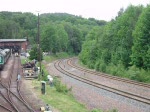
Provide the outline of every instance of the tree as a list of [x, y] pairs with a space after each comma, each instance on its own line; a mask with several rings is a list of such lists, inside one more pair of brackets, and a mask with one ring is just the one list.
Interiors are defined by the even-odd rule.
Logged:
[[64, 26], [64, 28], [68, 35], [69, 42], [68, 47], [68, 51], [71, 52], [78, 54], [81, 50], [82, 38], [82, 32], [75, 26], [73, 26], [69, 23], [65, 23]]
[[58, 47], [57, 44], [57, 40], [56, 42], [57, 37], [57, 33], [56, 28], [52, 23], [48, 23], [47, 25], [42, 27], [43, 30], [42, 31], [41, 38], [42, 36], [41, 43], [43, 51], [50, 52], [48, 51], [55, 53], [56, 53], [57, 47]]
[[132, 61], [133, 64], [140, 68], [149, 69], [150, 69], [150, 5], [148, 5], [147, 8], [145, 8], [140, 17], [138, 21], [135, 29], [133, 33], [134, 39], [134, 44], [132, 48], [132, 53], [131, 57]]
[[69, 42], [68, 35], [64, 28], [65, 27], [61, 24], [60, 24], [56, 26], [57, 30], [56, 32], [57, 34], [57, 45], [59, 50], [57, 51], [65, 51], [63, 52], [67, 51]]
[[132, 33], [135, 27], [136, 23], [138, 20], [140, 14], [141, 14], [143, 7], [144, 6], [136, 6], [130, 5], [124, 12], [124, 14], [122, 10], [121, 12], [122, 12], [119, 16], [119, 18], [118, 16], [114, 25], [115, 25], [114, 33], [115, 31], [115, 36], [112, 38], [114, 38], [113, 42], [114, 40], [113, 48], [114, 46], [114, 51], [113, 53], [115, 57], [113, 58], [117, 59], [117, 62], [121, 61], [125, 67], [128, 67], [130, 62], [131, 62], [131, 58], [130, 57], [131, 53], [131, 49], [133, 45], [133, 38]]
[[[40, 58], [41, 58], [41, 60], [43, 59], [43, 54], [41, 48], [39, 50], [38, 45], [33, 45], [32, 49], [31, 50], [29, 53], [30, 54], [29, 60], [30, 59], [32, 60], [34, 59], [40, 61]], [[39, 54], [39, 53], [41, 53]], [[40, 50], [40, 51], [39, 51]], [[40, 57], [41, 56], [41, 57]]]

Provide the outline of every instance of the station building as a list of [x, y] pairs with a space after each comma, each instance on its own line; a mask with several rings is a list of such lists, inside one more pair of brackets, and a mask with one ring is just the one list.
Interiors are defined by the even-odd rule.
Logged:
[[27, 50], [28, 42], [28, 40], [26, 39], [0, 39], [0, 47], [1, 49], [8, 48], [13, 50], [11, 51], [19, 51], [17, 52], [26, 51]]

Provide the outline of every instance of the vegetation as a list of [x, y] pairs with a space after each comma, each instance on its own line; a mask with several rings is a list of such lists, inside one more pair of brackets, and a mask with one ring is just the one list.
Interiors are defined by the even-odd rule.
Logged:
[[[82, 42], [85, 40], [85, 36], [90, 30], [91, 29], [96, 26], [102, 26], [106, 24], [106, 21], [100, 20], [96, 20], [93, 18], [85, 19], [79, 16], [76, 16], [64, 13], [49, 13], [45, 14], [41, 14], [40, 17], [40, 29], [41, 45], [42, 51], [52, 53], [65, 52], [77, 54], [81, 51]], [[36, 44], [38, 40], [37, 37], [37, 21], [38, 17], [35, 15], [31, 13], [11, 12], [0, 12], [0, 26], [1, 24], [0, 33], [0, 38], [3, 39], [7, 39], [5, 38], [11, 39], [15, 38], [16, 39], [21, 38], [25, 38], [25, 36], [29, 40], [31, 45], [32, 45]]]
[[31, 51], [29, 51], [30, 57], [29, 58], [30, 60], [34, 60], [34, 59], [39, 61], [43, 59], [43, 54], [41, 49], [39, 49], [39, 48], [36, 44], [32, 46]]
[[4, 12], [0, 12], [0, 38], [3, 39], [11, 39], [15, 38], [15, 39], [19, 38], [30, 37], [29, 39], [34, 37], [35, 35], [36, 37], [36, 32], [35, 30], [37, 21], [36, 23], [36, 16], [31, 13], [27, 13], [15, 12], [8, 12], [2, 11]]
[[[119, 76], [128, 78], [139, 81], [146, 82], [150, 82], [150, 36], [150, 15], [149, 13], [150, 9], [150, 5], [143, 7], [142, 5], [136, 6], [130, 5], [124, 11], [123, 7], [118, 13], [118, 16], [114, 19], [108, 22], [101, 20], [97, 20], [93, 18], [86, 19], [79, 16], [76, 16], [64, 13], [49, 13], [40, 15], [40, 27], [41, 47], [41, 51], [56, 55], [57, 53], [62, 52], [66, 52], [70, 54], [75, 54], [79, 56], [81, 62], [86, 65], [90, 68], [95, 69], [99, 71], [108, 73]], [[0, 38], [22, 38], [27, 37], [31, 44], [32, 45], [37, 44], [37, 16], [31, 13], [11, 12], [0, 12]], [[35, 55], [32, 55], [31, 59], [38, 59], [38, 55], [36, 46], [32, 46], [32, 51], [30, 53]]]
[[[90, 112], [103, 112], [103, 111], [98, 109], [94, 109]], [[111, 109], [113, 110], [105, 111], [108, 112], [119, 112], [115, 109]]]
[[150, 56], [149, 52], [150, 46], [150, 32], [149, 34], [150, 26], [149, 28], [150, 22], [149, 23], [150, 17], [149, 13], [150, 9], [150, 6], [145, 7], [141, 6], [134, 6], [130, 5], [126, 10], [121, 9], [119, 12], [117, 17], [109, 22], [108, 24], [102, 27], [98, 27], [94, 28], [86, 35], [86, 39], [83, 44], [82, 46], [82, 50], [79, 56], [80, 59], [82, 63], [86, 65], [90, 68], [95, 69], [99, 71], [104, 72], [118, 76], [124, 77], [143, 82], [150, 82]]
[[38, 93], [42, 93], [41, 92], [40, 82], [35, 80], [31, 83], [37, 88], [35, 92], [39, 95], [40, 98], [44, 100], [45, 103], [46, 101], [46, 103], [51, 105], [53, 107], [58, 109], [59, 111], [64, 112], [88, 112], [88, 111], [83, 104], [78, 103], [75, 99], [71, 94], [64, 94], [61, 92], [55, 91], [57, 90], [53, 87], [48, 86], [50, 85], [46, 85], [46, 94], [44, 95]]
[[146, 6], [148, 7], [144, 9], [141, 15], [138, 20], [137, 24], [133, 33], [134, 40], [133, 43], [134, 44], [132, 48], [132, 56], [131, 54], [132, 63], [138, 67], [138, 68], [149, 69], [150, 69], [150, 20], [149, 22], [150, 18], [150, 5], [148, 6]]

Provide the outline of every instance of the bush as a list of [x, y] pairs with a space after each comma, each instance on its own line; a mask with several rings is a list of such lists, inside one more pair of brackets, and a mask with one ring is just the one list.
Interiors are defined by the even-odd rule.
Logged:
[[128, 70], [124, 68], [125, 67], [121, 64], [118, 64], [117, 66], [111, 63], [112, 64], [109, 64], [106, 68], [106, 73], [111, 74], [115, 76], [118, 76], [131, 79], [132, 80], [136, 80], [136, 81], [149, 83], [150, 81], [150, 74], [149, 76], [150, 72], [150, 71], [147, 71], [143, 69], [140, 69], [134, 66], [129, 67]]
[[39, 54], [39, 50], [37, 45], [33, 45], [33, 47], [32, 47], [30, 52], [29, 53], [30, 55], [29, 59], [31, 60], [35, 59], [39, 61], [40, 61], [44, 58], [43, 57], [42, 49], [40, 49], [40, 56]]
[[97, 71], [100, 71], [100, 61], [96, 61], [95, 68]]
[[67, 86], [61, 83], [61, 81], [57, 78], [55, 76], [54, 81], [54, 85], [56, 89], [56, 91], [64, 93], [69, 93], [67, 92], [72, 90], [71, 89], [67, 89]]
[[113, 109], [109, 111], [107, 112], [118, 112], [118, 110], [117, 109]]
[[102, 72], [106, 72], [106, 64], [102, 62], [100, 65], [100, 71]]
[[150, 74], [149, 76], [150, 72], [150, 71], [145, 71], [144, 69], [140, 69], [134, 66], [131, 66], [127, 72], [129, 75], [129, 77], [130, 79], [142, 82], [150, 82]]
[[90, 112], [102, 112], [104, 111], [97, 109], [95, 109]]
[[[98, 109], [94, 109], [90, 112], [104, 112], [102, 110]], [[105, 112], [118, 112], [118, 110], [117, 109], [114, 109], [110, 110]]]

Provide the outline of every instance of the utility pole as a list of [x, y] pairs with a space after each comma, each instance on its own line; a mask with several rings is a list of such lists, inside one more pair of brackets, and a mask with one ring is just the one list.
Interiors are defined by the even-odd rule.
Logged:
[[40, 43], [40, 23], [39, 12], [38, 14], [38, 45], [39, 57], [40, 70], [40, 74], [41, 72], [41, 56]]

